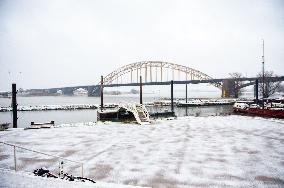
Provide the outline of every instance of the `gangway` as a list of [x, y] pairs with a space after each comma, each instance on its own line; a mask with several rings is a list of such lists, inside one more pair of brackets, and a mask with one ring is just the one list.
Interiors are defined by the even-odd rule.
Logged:
[[98, 121], [120, 121], [122, 122], [133, 121], [135, 120], [138, 124], [142, 125], [151, 123], [149, 114], [146, 108], [143, 104], [131, 103], [119, 103], [117, 107], [113, 109], [108, 109], [100, 108], [97, 113], [98, 119]]
[[142, 125], [143, 124], [149, 124], [150, 122], [150, 117], [148, 112], [146, 108], [143, 104], [131, 103], [120, 103], [119, 106], [120, 108], [124, 108], [125, 109], [133, 114], [138, 124]]

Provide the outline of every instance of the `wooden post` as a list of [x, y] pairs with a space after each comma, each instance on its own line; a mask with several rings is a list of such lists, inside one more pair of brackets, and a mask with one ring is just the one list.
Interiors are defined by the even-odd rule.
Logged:
[[17, 93], [16, 89], [16, 85], [14, 82], [12, 85], [12, 107], [13, 113], [12, 111], [13, 115], [13, 128], [17, 128], [17, 118], [18, 120], [17, 115], [17, 106], [16, 93]]
[[103, 108], [103, 76], [101, 76], [101, 88], [100, 93], [101, 91], [100, 95], [101, 93], [101, 111]]
[[142, 95], [142, 76], [140, 76], [140, 104], [143, 104]]
[[171, 111], [174, 112], [173, 98], [173, 80], [171, 80]]

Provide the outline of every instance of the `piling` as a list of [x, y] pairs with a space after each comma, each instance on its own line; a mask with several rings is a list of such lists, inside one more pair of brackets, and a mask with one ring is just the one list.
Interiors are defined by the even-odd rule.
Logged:
[[16, 89], [16, 85], [14, 82], [12, 85], [12, 106], [13, 122], [13, 128], [17, 128], [17, 118], [18, 120], [17, 115], [17, 106], [16, 93], [17, 93]]
[[142, 95], [142, 76], [140, 76], [140, 104], [143, 104]]
[[[185, 98], [187, 104], [187, 99], [188, 98], [187, 93], [187, 83], [186, 86], [186, 97]], [[186, 106], [186, 116], [188, 116], [188, 114], [187, 105]]]
[[101, 76], [101, 85], [100, 89], [101, 103], [101, 111], [103, 108], [103, 76]]
[[173, 80], [171, 80], [171, 111], [174, 112], [173, 98]]
[[186, 85], [186, 97], [185, 98], [187, 104], [187, 83]]

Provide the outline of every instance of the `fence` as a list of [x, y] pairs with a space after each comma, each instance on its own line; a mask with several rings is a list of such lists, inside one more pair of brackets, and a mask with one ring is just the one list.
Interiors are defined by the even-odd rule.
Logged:
[[83, 163], [73, 160], [68, 159], [63, 157], [42, 152], [27, 148], [13, 144], [5, 142], [1, 142], [0, 149], [0, 167], [6, 169], [18, 171], [24, 171], [31, 172], [38, 168], [45, 167], [49, 169], [53, 174], [59, 174], [62, 169], [63, 171], [73, 175], [81, 175], [83, 178], [84, 172]]

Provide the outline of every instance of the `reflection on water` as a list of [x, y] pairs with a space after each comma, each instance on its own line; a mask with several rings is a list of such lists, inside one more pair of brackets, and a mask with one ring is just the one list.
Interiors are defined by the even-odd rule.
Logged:
[[[82, 122], [95, 122], [97, 117], [97, 111], [95, 110], [75, 110], [73, 111], [25, 111], [27, 112], [22, 111], [18, 112], [18, 127], [22, 127], [23, 128], [29, 126], [31, 122], [46, 122], [55, 121], [55, 124], [71, 123]], [[12, 112], [2, 112], [0, 115], [1, 122], [12, 122]]]
[[[97, 110], [72, 110], [70, 111], [25, 111], [27, 112], [22, 111], [18, 112], [18, 126], [23, 128], [29, 126], [31, 122], [49, 122], [53, 120], [57, 124], [71, 123], [84, 122], [93, 122], [97, 121]], [[223, 106], [218, 106], [212, 107], [214, 106], [200, 107], [183, 107], [175, 108], [175, 112], [177, 116], [202, 116], [221, 115], [230, 114], [232, 111], [232, 105], [225, 105]], [[1, 122], [12, 122], [12, 112], [2, 112], [0, 115]], [[159, 112], [166, 111], [164, 110], [170, 111], [170, 107], [169, 106], [165, 107], [147, 107], [150, 113]]]
[[[180, 117], [181, 116], [204, 116], [223, 115], [227, 115], [232, 113], [233, 111], [232, 105], [221, 105], [217, 106], [212, 106], [194, 107], [175, 107], [174, 110], [176, 115]], [[151, 113], [165, 111], [170, 111], [171, 109], [171, 107], [170, 106], [166, 106], [162, 107], [150, 106], [152, 107], [147, 107], [150, 112]]]
[[[17, 97], [17, 102], [19, 106], [27, 106], [46, 105], [54, 105], [75, 104], [100, 104], [100, 98], [98, 97], [77, 96], [37, 96], [33, 97]], [[104, 98], [104, 102], [107, 103], [131, 102], [139, 102], [139, 95], [136, 95], [132, 94], [130, 95], [119, 95], [115, 96], [105, 95]], [[3, 107], [11, 106], [11, 99], [5, 98], [0, 98], [0, 106]], [[143, 102], [148, 102], [156, 100], [158, 100], [158, 98], [152, 95], [147, 95], [143, 96]]]
[[[19, 111], [18, 114], [18, 126], [23, 128], [29, 126], [31, 122], [46, 122], [55, 121], [55, 124], [71, 123], [84, 122], [93, 122], [97, 121], [97, 110], [71, 110], [69, 111], [25, 111], [27, 112]], [[100, 104], [100, 98], [96, 97], [18, 97], [18, 101], [19, 105], [27, 106], [30, 105], [48, 105], [57, 104], [61, 105], [66, 104]], [[175, 112], [177, 116], [200, 116], [223, 115], [232, 113], [232, 105], [223, 105], [221, 106], [192, 107], [175, 107]], [[136, 95], [131, 95], [127, 96], [106, 96], [104, 101], [109, 103], [120, 102], [139, 102], [139, 97]], [[12, 122], [12, 112], [0, 112], [0, 123], [7, 122]], [[150, 113], [166, 111], [170, 111], [170, 106], [156, 107], [158, 106], [149, 106], [148, 109]], [[10, 106], [10, 99], [0, 99], [0, 106]], [[142, 98], [144, 102], [149, 102], [159, 99], [151, 96], [146, 96]]]

